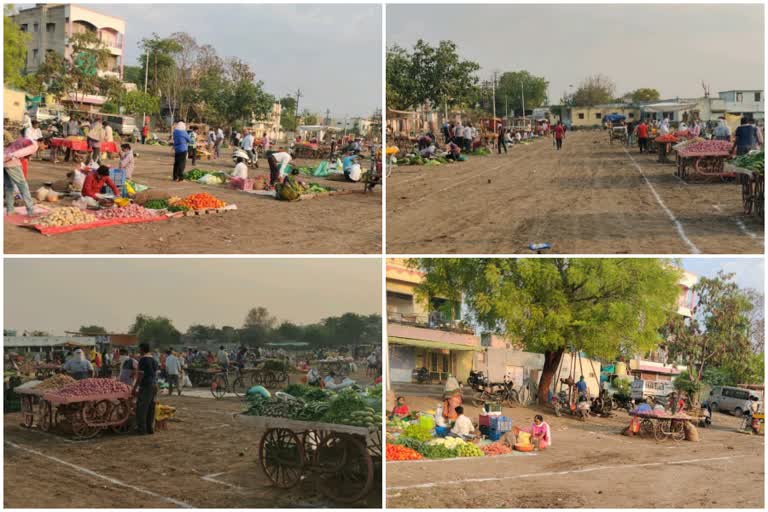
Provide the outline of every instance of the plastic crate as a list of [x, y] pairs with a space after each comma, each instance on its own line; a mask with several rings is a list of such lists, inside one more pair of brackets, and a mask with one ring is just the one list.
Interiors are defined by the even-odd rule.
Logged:
[[490, 430], [486, 437], [492, 441], [498, 441], [504, 434], [505, 433], [495, 430]]
[[450, 429], [447, 427], [442, 427], [436, 426], [435, 429], [435, 436], [438, 437], [444, 437], [449, 433]]
[[480, 414], [479, 417], [479, 426], [491, 427], [491, 418], [492, 416], [485, 414]]
[[480, 425], [479, 428], [481, 435], [488, 436], [488, 435], [490, 431], [491, 430], [489, 426], [484, 425]]
[[125, 170], [114, 168], [109, 171], [109, 176], [115, 185], [115, 186], [120, 192], [122, 197], [126, 197], [126, 174]]
[[496, 402], [484, 402], [483, 408], [486, 414], [491, 415], [501, 415], [502, 407], [500, 403]]
[[512, 430], [512, 419], [508, 417], [501, 415], [503, 416], [492, 416], [490, 419], [490, 427], [495, 430], [503, 432], [507, 432]]

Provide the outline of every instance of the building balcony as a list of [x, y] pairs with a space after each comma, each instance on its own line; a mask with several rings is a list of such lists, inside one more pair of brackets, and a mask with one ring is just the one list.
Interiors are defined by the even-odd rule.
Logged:
[[465, 325], [462, 321], [456, 320], [445, 319], [441, 312], [435, 311], [429, 314], [404, 313], [395, 311], [387, 311], [387, 318], [388, 322], [400, 325], [439, 330], [461, 334], [474, 334], [474, 330]]

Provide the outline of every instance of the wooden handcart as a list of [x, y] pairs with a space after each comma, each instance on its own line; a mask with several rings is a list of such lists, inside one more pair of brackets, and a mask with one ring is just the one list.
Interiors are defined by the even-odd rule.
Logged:
[[725, 170], [736, 175], [741, 188], [742, 196], [742, 202], [744, 213], [748, 215], [753, 214], [760, 220], [764, 220], [764, 173], [742, 168], [726, 163]]
[[305, 477], [313, 478], [318, 492], [328, 498], [341, 503], [355, 503], [380, 490], [381, 482], [382, 448], [381, 429], [295, 420], [277, 417], [238, 415], [243, 423], [265, 430], [259, 444], [259, 462], [266, 477], [277, 487], [286, 489], [294, 487]]
[[198, 387], [209, 387], [214, 377], [220, 373], [221, 373], [221, 369], [215, 368], [210, 368], [190, 367], [185, 369], [186, 374], [188, 375], [193, 386]]
[[40, 424], [40, 411], [41, 397], [44, 391], [35, 390], [36, 385], [40, 384], [41, 380], [29, 381], [21, 386], [15, 388], [14, 392], [20, 396], [22, 419], [22, 425], [28, 428], [32, 428], [36, 423]]
[[650, 413], [642, 413], [630, 412], [630, 416], [634, 416], [640, 419], [640, 434], [650, 437], [654, 437], [658, 441], [664, 441], [668, 439], [678, 442], [685, 439], [685, 424], [690, 422], [693, 418], [685, 414], [665, 415], [658, 415]]
[[130, 392], [72, 397], [62, 397], [53, 392], [46, 392], [40, 397], [39, 414], [39, 428], [46, 432], [58, 430], [69, 432], [77, 439], [81, 440], [94, 438], [102, 432], [108, 430], [118, 433], [128, 432], [130, 424], [129, 420], [135, 409], [135, 401]]
[[677, 166], [675, 175], [684, 180], [689, 180], [694, 177], [713, 178], [717, 178], [724, 180], [735, 177], [735, 173], [724, 168], [725, 159], [729, 158], [731, 153], [731, 144], [726, 141], [717, 141], [722, 143], [719, 148], [714, 148], [707, 152], [692, 151], [689, 149], [694, 143], [680, 147], [676, 150], [676, 160]]

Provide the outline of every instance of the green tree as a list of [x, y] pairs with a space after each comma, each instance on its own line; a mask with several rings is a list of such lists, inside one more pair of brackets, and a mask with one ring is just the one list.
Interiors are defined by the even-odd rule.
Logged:
[[631, 100], [635, 103], [647, 102], [651, 102], [660, 100], [661, 96], [658, 90], [651, 88], [639, 88], [629, 93]]
[[161, 316], [155, 317], [143, 314], [139, 314], [129, 329], [129, 334], [137, 335], [139, 342], [144, 343], [148, 343], [153, 347], [167, 347], [180, 344], [181, 334], [173, 325], [170, 319]]
[[687, 366], [690, 379], [697, 382], [702, 381], [708, 368], [720, 368], [724, 377], [741, 382], [745, 382], [756, 378], [760, 383], [764, 380], [762, 374], [755, 376], [754, 371], [762, 371], [759, 364], [755, 364], [755, 356], [750, 335], [751, 330], [750, 313], [754, 307], [747, 290], [740, 289], [734, 279], [734, 274], [726, 273], [721, 271], [713, 278], [702, 277], [692, 289], [698, 299], [690, 320], [677, 316], [667, 325], [666, 334], [671, 358], [681, 358]]
[[[526, 111], [543, 106], [546, 100], [549, 83], [544, 77], [535, 76], [525, 70], [513, 72], [505, 72], [499, 77], [496, 89], [496, 108], [497, 116], [503, 116], [507, 108], [510, 113], [517, 112], [522, 112], [524, 99]], [[488, 112], [492, 112], [490, 94], [484, 94], [483, 103]]]
[[256, 307], [250, 309], [246, 316], [244, 323], [244, 327], [257, 327], [266, 330], [270, 330], [274, 328], [277, 322], [277, 319], [269, 313], [268, 309], [264, 307]]
[[411, 53], [395, 45], [387, 51], [394, 54], [386, 59], [388, 65], [398, 66], [397, 71], [387, 72], [387, 93], [392, 93], [394, 103], [390, 107], [403, 109], [414, 108], [426, 104], [436, 109], [442, 108], [446, 110], [451, 107], [464, 105], [471, 99], [475, 92], [478, 80], [475, 74], [481, 67], [475, 62], [461, 59], [458, 54], [456, 44], [451, 41], [442, 41], [435, 47], [420, 39], [414, 46]]
[[575, 106], [591, 106], [613, 102], [615, 90], [615, 84], [606, 76], [598, 74], [586, 78], [572, 95], [566, 99], [568, 104]]
[[519, 340], [527, 350], [544, 353], [545, 360], [538, 391], [539, 403], [545, 403], [555, 373], [566, 350], [580, 350], [593, 357], [612, 359], [622, 352], [631, 353], [654, 346], [659, 340], [659, 330], [673, 310], [678, 293], [676, 284], [680, 271], [665, 261], [654, 259], [589, 259], [585, 258], [509, 259], [492, 258], [462, 259], [457, 258], [441, 259], [424, 258], [412, 261], [427, 273], [418, 291], [419, 299], [425, 301], [436, 296], [459, 302], [463, 300], [471, 321], [486, 330]]
[[7, 3], [4, 7], [4, 83], [9, 86], [22, 87], [24, 83], [23, 77], [23, 73], [26, 66], [26, 59], [27, 51], [26, 46], [30, 38], [30, 35], [22, 31], [18, 25], [9, 17], [14, 13], [14, 6]]
[[85, 335], [103, 335], [107, 334], [107, 330], [103, 326], [93, 325], [80, 326], [79, 333]]
[[142, 66], [129, 66], [127, 65], [123, 67], [123, 78], [124, 82], [128, 83], [132, 83], [136, 84], [139, 90], [143, 90], [144, 84], [144, 71]]
[[124, 94], [122, 106], [125, 114], [138, 115], [145, 113], [149, 115], [160, 113], [160, 98], [141, 91], [131, 91]]
[[274, 331], [274, 335], [281, 340], [286, 341], [294, 341], [302, 339], [304, 332], [303, 327], [287, 321], [283, 321]]
[[295, 97], [289, 96], [285, 96], [279, 100], [281, 107], [281, 128], [286, 131], [295, 131], [297, 126], [296, 113], [296, 101]]

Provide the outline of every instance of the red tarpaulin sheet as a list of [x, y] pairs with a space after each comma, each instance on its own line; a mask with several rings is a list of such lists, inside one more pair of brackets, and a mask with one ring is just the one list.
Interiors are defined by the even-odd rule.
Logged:
[[117, 145], [114, 141], [110, 142], [108, 141], [106, 142], [101, 142], [100, 147], [101, 152], [118, 153], [119, 151]]
[[42, 234], [49, 236], [77, 231], [86, 230], [103, 227], [128, 224], [154, 222], [167, 220], [170, 218], [164, 215], [160, 215], [156, 217], [144, 218], [124, 218], [99, 220], [95, 222], [89, 223], [57, 227], [44, 227], [40, 225], [34, 225], [33, 227]]
[[58, 138], [51, 138], [51, 145], [58, 147], [62, 147], [69, 148], [76, 151], [88, 151], [87, 141], [83, 140], [77, 140]]

